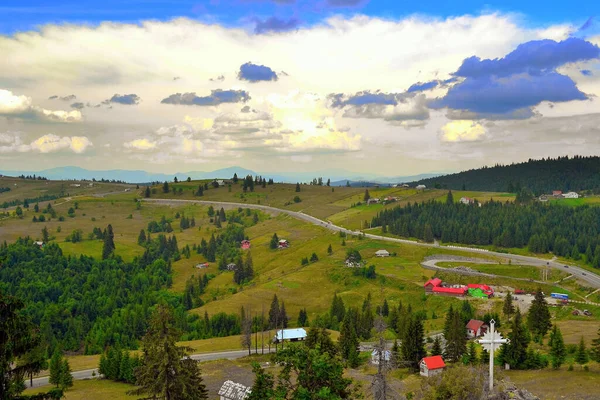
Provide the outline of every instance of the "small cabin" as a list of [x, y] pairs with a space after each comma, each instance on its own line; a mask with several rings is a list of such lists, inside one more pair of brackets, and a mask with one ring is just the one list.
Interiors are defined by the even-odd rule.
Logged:
[[208, 268], [209, 264], [210, 263], [206, 262], [204, 263], [200, 263], [195, 266], [195, 268], [200, 269]]
[[249, 240], [242, 240], [241, 243], [241, 248], [244, 249], [250, 249], [250, 247], [251, 245]]
[[284, 239], [280, 239], [278, 243], [278, 248], [282, 249], [283, 248], [288, 248], [289, 246], [289, 245], [288, 241]]
[[437, 355], [435, 356], [425, 357], [421, 360], [419, 364], [420, 368], [420, 376], [431, 377], [440, 374], [446, 366], [441, 356]]
[[483, 322], [485, 321], [471, 319], [467, 324], [466, 327], [467, 338], [474, 338], [482, 336], [486, 333], [488, 329], [488, 325]]
[[227, 264], [227, 267], [226, 267], [228, 271], [235, 271], [237, 268], [236, 264], [232, 263]]
[[379, 250], [374, 254], [378, 257], [389, 257], [390, 255], [390, 254], [387, 250], [383, 249], [381, 250]]
[[442, 280], [438, 278], [434, 278], [432, 279], [431, 279], [425, 283], [424, 288], [426, 292], [433, 292], [433, 288], [441, 286], [442, 282]]
[[273, 343], [279, 343], [283, 341], [289, 341], [293, 342], [298, 341], [304, 341], [307, 336], [306, 330], [302, 328], [297, 328], [295, 329], [285, 329], [277, 331], [277, 332], [273, 339]]

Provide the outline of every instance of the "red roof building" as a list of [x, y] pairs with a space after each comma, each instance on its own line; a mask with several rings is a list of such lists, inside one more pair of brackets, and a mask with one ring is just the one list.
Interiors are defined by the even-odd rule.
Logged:
[[420, 375], [430, 377], [441, 373], [446, 366], [441, 356], [437, 355], [437, 356], [424, 357], [420, 362]]
[[438, 287], [442, 284], [442, 280], [438, 278], [434, 278], [432, 279], [431, 279], [425, 283], [424, 287], [427, 292], [432, 292], [434, 287]]
[[488, 326], [483, 322], [484, 321], [471, 319], [466, 325], [467, 335], [469, 338], [473, 338], [478, 337], [483, 335], [487, 332]]
[[433, 293], [442, 295], [457, 296], [465, 296], [467, 292], [467, 288], [466, 287], [460, 288], [452, 288], [442, 287], [436, 286], [438, 287], [433, 287]]
[[241, 248], [244, 249], [250, 249], [250, 241], [248, 240], [242, 240], [241, 243]]
[[552, 193], [554, 197], [555, 196], [562, 195], [562, 191], [558, 190], [554, 190]]
[[494, 293], [493, 288], [490, 287], [490, 286], [483, 284], [469, 284], [466, 286], [470, 289], [480, 289], [486, 294], [489, 296], [493, 295]]

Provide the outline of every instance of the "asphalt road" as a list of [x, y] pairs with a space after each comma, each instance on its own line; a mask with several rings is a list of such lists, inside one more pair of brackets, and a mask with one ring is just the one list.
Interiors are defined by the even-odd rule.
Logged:
[[[248, 356], [248, 350], [237, 350], [235, 351], [229, 351], [191, 355], [190, 358], [200, 361], [209, 361], [226, 359], [231, 360]], [[94, 377], [98, 377], [99, 375], [98, 369], [90, 369], [71, 372], [74, 380], [90, 379]], [[49, 376], [33, 379], [33, 384], [31, 387], [37, 387], [49, 385]], [[26, 387], [30, 387], [30, 381], [28, 379], [25, 381]], [[264, 349], [265, 354], [269, 353], [269, 348]], [[272, 345], [271, 352], [275, 352], [275, 349]], [[257, 353], [261, 354], [261, 349], [259, 348]], [[254, 349], [252, 349], [252, 353], [254, 354]]]
[[[499, 257], [510, 260], [514, 263], [541, 267], [546, 266], [568, 272], [576, 278], [586, 282], [596, 288], [600, 288], [600, 275], [588, 271], [579, 267], [557, 262], [553, 260], [542, 259], [534, 257], [509, 254], [464, 247], [453, 246], [451, 247], [439, 245], [437, 242], [432, 244], [428, 243], [417, 242], [405, 239], [394, 238], [364, 233], [365, 237], [378, 240], [399, 243], [403, 243], [425, 247], [438, 248], [447, 248], [458, 251], [471, 252], [469, 253], [478, 252], [482, 254]], [[357, 231], [353, 231], [333, 224], [303, 213], [262, 205], [230, 202], [168, 199], [144, 199], [142, 200], [164, 204], [193, 203], [212, 205], [218, 205], [223, 207], [234, 208], [239, 207], [262, 210], [277, 214], [282, 213], [337, 232], [341, 231], [350, 234], [358, 234], [363, 232]]]

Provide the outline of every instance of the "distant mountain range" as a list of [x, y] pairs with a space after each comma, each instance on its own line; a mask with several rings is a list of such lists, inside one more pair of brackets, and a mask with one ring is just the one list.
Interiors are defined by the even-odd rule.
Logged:
[[315, 178], [322, 177], [325, 182], [330, 178], [332, 186], [345, 186], [348, 180], [352, 186], [364, 186], [378, 184], [391, 184], [409, 182], [438, 176], [442, 174], [425, 174], [410, 176], [384, 177], [373, 174], [363, 174], [337, 169], [308, 172], [279, 173], [257, 172], [237, 166], [209, 171], [199, 171], [179, 172], [174, 174], [154, 173], [141, 170], [124, 170], [120, 169], [106, 170], [90, 170], [83, 168], [71, 166], [66, 166], [37, 171], [13, 170], [0, 170], [0, 174], [9, 176], [34, 175], [42, 176], [52, 180], [77, 180], [84, 179], [88, 180], [97, 179], [118, 180], [133, 183], [139, 183], [171, 181], [176, 177], [180, 180], [184, 180], [190, 177], [195, 180], [204, 179], [231, 178], [236, 172], [239, 178], [248, 175], [260, 175], [267, 179], [271, 178], [276, 182], [294, 183], [299, 182], [310, 182]]

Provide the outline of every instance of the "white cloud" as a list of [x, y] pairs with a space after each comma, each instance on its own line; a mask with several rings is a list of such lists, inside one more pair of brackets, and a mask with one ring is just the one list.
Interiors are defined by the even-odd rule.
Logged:
[[0, 153], [28, 152], [51, 153], [58, 152], [64, 150], [69, 150], [77, 154], [83, 153], [90, 147], [94, 145], [88, 138], [83, 136], [61, 137], [54, 134], [47, 134], [34, 140], [29, 144], [24, 144], [19, 134], [0, 133]]
[[486, 131], [485, 127], [477, 122], [470, 120], [457, 120], [453, 121], [450, 121], [441, 128], [441, 132], [440, 139], [444, 142], [453, 142], [474, 141], [481, 140], [486, 135]]
[[56, 110], [58, 111], [49, 110], [33, 105], [30, 97], [16, 95], [9, 91], [0, 89], [0, 116], [13, 117], [27, 119], [38, 119], [59, 122], [74, 122], [82, 120], [82, 114], [79, 110], [68, 111]]
[[127, 149], [144, 150], [148, 150], [155, 149], [156, 147], [156, 142], [148, 140], [147, 138], [142, 138], [144, 139], [137, 139], [124, 143], [124, 147], [129, 148]]

